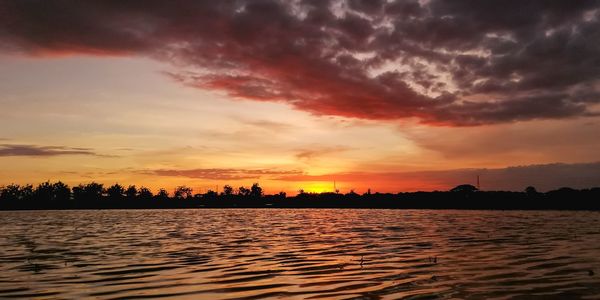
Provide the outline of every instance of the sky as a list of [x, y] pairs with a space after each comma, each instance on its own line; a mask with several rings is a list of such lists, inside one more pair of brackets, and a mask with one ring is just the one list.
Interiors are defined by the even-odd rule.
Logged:
[[93, 181], [169, 189], [179, 185], [189, 185], [196, 192], [260, 183], [267, 193], [324, 192], [333, 190], [334, 184], [341, 192], [446, 190], [463, 183], [475, 184], [478, 175], [483, 190], [522, 190], [530, 184], [543, 191], [564, 187], [587, 188], [600, 185], [600, 30], [600, 1], [444, 1], [326, 0], [150, 1], [0, 1], [0, 185], [61, 180], [71, 185]]

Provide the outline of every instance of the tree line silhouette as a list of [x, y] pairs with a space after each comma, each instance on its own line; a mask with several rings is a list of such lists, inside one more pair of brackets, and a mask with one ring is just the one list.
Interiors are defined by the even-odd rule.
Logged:
[[12, 184], [0, 187], [0, 209], [5, 210], [40, 209], [105, 209], [148, 208], [259, 208], [267, 207], [278, 208], [389, 208], [422, 209], [505, 209], [544, 210], [548, 209], [559, 210], [600, 210], [600, 188], [595, 188], [578, 190], [566, 187], [543, 193], [539, 192], [533, 187], [527, 187], [523, 192], [503, 191], [481, 191], [469, 184], [460, 185], [448, 191], [385, 193], [371, 193], [370, 190], [363, 194], [356, 193], [352, 190], [346, 194], [337, 192], [311, 193], [300, 190], [296, 196], [288, 197], [284, 191], [276, 194], [265, 195], [258, 182], [249, 187], [242, 186], [236, 189], [226, 184], [220, 192], [209, 190], [205, 193], [193, 193], [193, 189], [187, 186], [178, 186], [171, 195], [166, 189], [161, 189], [155, 194], [149, 188], [132, 185], [127, 187], [117, 184], [106, 187], [102, 184], [94, 182], [78, 185], [71, 188], [60, 181], [52, 183], [48, 181], [35, 186]]

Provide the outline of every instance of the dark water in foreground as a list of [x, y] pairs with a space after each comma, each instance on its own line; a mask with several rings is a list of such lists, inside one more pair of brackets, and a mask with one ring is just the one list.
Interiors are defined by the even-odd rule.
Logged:
[[475, 299], [600, 299], [600, 212], [538, 212], [310, 209], [306, 210], [217, 209], [212, 210], [62, 211], [0, 212], [0, 298], [76, 298], [89, 297], [102, 299], [172, 297], [196, 299], [261, 299], [265, 298], [326, 299], [470, 298]]

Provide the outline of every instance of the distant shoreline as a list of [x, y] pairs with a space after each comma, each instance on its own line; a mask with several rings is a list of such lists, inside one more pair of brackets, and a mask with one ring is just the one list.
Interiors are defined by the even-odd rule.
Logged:
[[70, 187], [59, 181], [55, 183], [46, 182], [40, 184], [35, 188], [31, 185], [16, 185], [0, 186], [0, 210], [71, 210], [94, 209], [129, 209], [228, 208], [346, 208], [369, 209], [448, 209], [471, 210], [577, 210], [600, 211], [600, 187], [578, 190], [566, 187], [543, 193], [539, 192], [533, 187], [528, 187], [522, 192], [500, 191], [481, 191], [469, 184], [460, 185], [448, 191], [389, 193], [368, 192], [361, 195], [352, 191], [345, 194], [336, 192], [318, 193], [307, 193], [301, 190], [297, 196], [289, 197], [283, 192], [272, 195], [264, 195], [261, 187], [256, 183], [249, 188], [241, 187], [235, 192], [231, 186], [225, 185], [222, 194], [211, 190], [203, 194], [193, 194], [191, 187], [179, 186], [171, 197], [163, 188], [155, 195], [148, 188], [131, 186], [127, 188], [117, 184], [105, 188], [102, 184], [92, 183]]
[[268, 208], [272, 209], [283, 208], [299, 209], [308, 208], [372, 209], [426, 209], [489, 210], [573, 210], [600, 211], [600, 188], [583, 190], [562, 189], [545, 193], [505, 192], [497, 191], [491, 192], [485, 191], [463, 192], [424, 192], [389, 194], [376, 193], [372, 194], [339, 194], [335, 193], [303, 194], [292, 197], [287, 197], [283, 195], [263, 195], [258, 197], [235, 195], [200, 195], [179, 198], [171, 197], [162, 198], [154, 196], [147, 199], [120, 197], [100, 196], [94, 199], [75, 199], [71, 198], [59, 200], [54, 199], [0, 199], [0, 210], [87, 210], [110, 209], [203, 209], [216, 208], [220, 209], [237, 208]]
[[600, 209], [521, 209], [517, 208], [513, 209], [490, 209], [468, 208], [397, 208], [375, 207], [183, 207], [161, 208], [156, 208], [152, 207], [148, 208], [123, 208], [113, 207], [111, 208], [34, 208], [12, 209], [0, 209], [0, 212], [25, 212], [46, 211], [50, 212], [87, 211], [118, 211], [129, 210], [133, 211], [146, 210], [150, 211], [154, 210], [158, 211], [163, 210], [212, 210], [216, 209], [223, 210], [256, 210], [260, 209], [279, 210], [317, 210], [321, 209], [332, 210], [393, 210], [402, 211], [413, 210], [436, 211], [503, 211], [507, 212], [509, 211], [516, 212], [520, 211], [543, 212], [600, 212]]

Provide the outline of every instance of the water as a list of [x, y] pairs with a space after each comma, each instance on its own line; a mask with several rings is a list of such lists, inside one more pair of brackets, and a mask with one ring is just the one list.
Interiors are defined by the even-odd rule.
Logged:
[[419, 298], [520, 299], [600, 299], [600, 212], [541, 212], [311, 209], [306, 210], [262, 209], [215, 209], [204, 210], [54, 211], [0, 212], [0, 298], [73, 298], [124, 299], [170, 297], [197, 299], [252, 299], [275, 298], [298, 299], [384, 299]]

